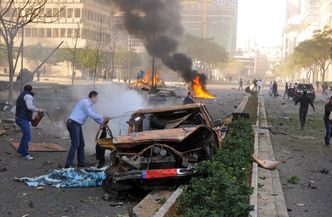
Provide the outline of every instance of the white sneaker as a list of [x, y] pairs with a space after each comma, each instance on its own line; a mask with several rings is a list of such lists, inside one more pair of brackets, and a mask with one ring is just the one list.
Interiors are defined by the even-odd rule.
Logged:
[[22, 158], [25, 158], [23, 159], [30, 160], [34, 160], [34, 157], [30, 156], [32, 155], [28, 155]]

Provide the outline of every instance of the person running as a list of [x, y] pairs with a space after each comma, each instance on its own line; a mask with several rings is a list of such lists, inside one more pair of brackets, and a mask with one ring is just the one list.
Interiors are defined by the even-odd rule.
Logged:
[[303, 130], [305, 126], [306, 118], [308, 111], [309, 103], [313, 109], [314, 112], [315, 110], [315, 108], [310, 98], [308, 97], [307, 93], [308, 92], [304, 90], [302, 95], [295, 103], [296, 106], [299, 102], [300, 103], [299, 114], [301, 130]]
[[325, 106], [325, 110], [324, 121], [325, 124], [326, 134], [324, 138], [325, 140], [325, 145], [330, 145], [330, 139], [332, 135], [332, 117], [330, 117], [332, 114], [331, 115], [332, 109], [332, 96], [329, 101]]
[[32, 86], [30, 85], [25, 85], [24, 88], [23, 92], [21, 93], [17, 99], [16, 104], [16, 108], [15, 119], [16, 123], [20, 128], [23, 134], [17, 152], [18, 153], [22, 155], [24, 159], [29, 160], [33, 160], [34, 158], [30, 155], [28, 150], [29, 148], [29, 144], [31, 140], [31, 135], [30, 122], [32, 121], [32, 117], [34, 112], [43, 112], [46, 110], [38, 108], [34, 106], [33, 99], [34, 94], [32, 91]]

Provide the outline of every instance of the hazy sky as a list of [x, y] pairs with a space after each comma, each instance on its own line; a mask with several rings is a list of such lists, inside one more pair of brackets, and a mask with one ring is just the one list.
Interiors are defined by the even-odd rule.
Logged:
[[281, 37], [284, 21], [285, 23], [285, 15], [286, 11], [285, 6], [286, 5], [285, 0], [239, 0], [238, 28], [238, 46], [241, 47], [245, 40], [249, 39], [255, 39], [259, 47], [266, 46], [281, 45]]

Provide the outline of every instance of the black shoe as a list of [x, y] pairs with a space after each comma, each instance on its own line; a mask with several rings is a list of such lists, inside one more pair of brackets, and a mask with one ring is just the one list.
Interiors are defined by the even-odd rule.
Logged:
[[85, 168], [87, 166], [84, 164], [78, 164], [78, 166], [76, 167], [81, 168]]
[[105, 166], [105, 162], [99, 162], [97, 168], [99, 169], [104, 167]]

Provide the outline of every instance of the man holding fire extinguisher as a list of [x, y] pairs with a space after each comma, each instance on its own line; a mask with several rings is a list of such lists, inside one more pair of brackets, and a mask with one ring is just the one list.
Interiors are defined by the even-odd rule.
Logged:
[[33, 99], [34, 94], [32, 91], [32, 86], [30, 85], [25, 85], [24, 88], [23, 92], [21, 93], [17, 99], [16, 104], [16, 111], [15, 118], [16, 124], [20, 127], [23, 134], [17, 152], [18, 153], [22, 155], [24, 159], [29, 160], [33, 160], [34, 158], [30, 155], [28, 150], [29, 148], [29, 144], [31, 140], [31, 134], [30, 123], [32, 120], [33, 112], [43, 112], [46, 110], [38, 108], [34, 106]]

